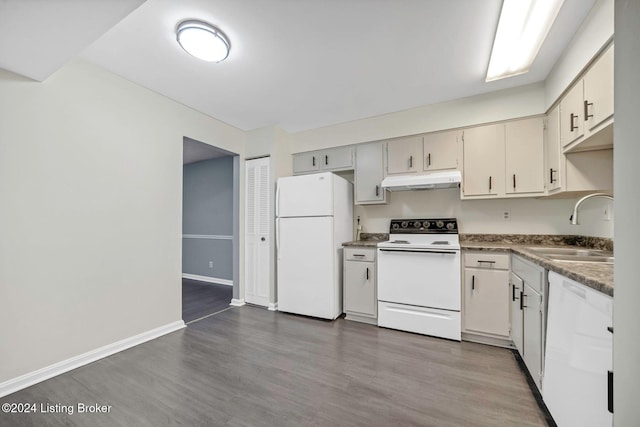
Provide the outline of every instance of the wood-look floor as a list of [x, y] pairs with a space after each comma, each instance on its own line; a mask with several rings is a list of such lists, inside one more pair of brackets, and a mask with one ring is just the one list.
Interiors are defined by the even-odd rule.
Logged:
[[232, 297], [233, 287], [225, 285], [209, 283], [187, 279], [182, 279], [182, 308], [183, 320], [187, 323], [205, 316], [219, 311], [229, 307]]
[[75, 405], [79, 402], [113, 405], [109, 414], [67, 414], [0, 415], [0, 426], [11, 426], [256, 426], [545, 426], [545, 420], [511, 351], [467, 342], [460, 343], [380, 328], [341, 319], [331, 322], [274, 312], [255, 307], [245, 306], [228, 310], [191, 324], [187, 328], [114, 355], [3, 398], [1, 402], [28, 402]]

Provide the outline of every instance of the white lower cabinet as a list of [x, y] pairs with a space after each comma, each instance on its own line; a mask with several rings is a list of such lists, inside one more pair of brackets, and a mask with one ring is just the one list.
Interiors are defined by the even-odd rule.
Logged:
[[484, 342], [507, 345], [509, 337], [509, 319], [510, 315], [509, 294], [509, 253], [474, 252], [470, 251], [464, 253], [464, 276], [462, 293], [463, 297], [463, 327], [464, 339]]
[[546, 290], [545, 269], [528, 261], [514, 254], [511, 260], [511, 280], [510, 287], [511, 309], [511, 337], [537, 387], [541, 389], [544, 372], [545, 320], [545, 300]]
[[524, 342], [523, 314], [522, 312], [523, 308], [521, 304], [522, 298], [521, 298], [524, 288], [524, 282], [515, 274], [511, 273], [510, 283], [511, 291], [511, 338], [515, 347], [521, 355], [523, 354]]
[[348, 247], [344, 249], [343, 304], [343, 309], [348, 320], [352, 320], [375, 324], [377, 324], [377, 302], [375, 248]]
[[613, 298], [560, 275], [550, 272], [549, 277], [548, 328], [545, 361], [545, 374], [542, 393], [544, 402], [558, 426], [603, 427], [612, 425], [612, 415], [608, 410], [608, 372], [612, 370], [612, 335], [607, 329], [612, 323]]

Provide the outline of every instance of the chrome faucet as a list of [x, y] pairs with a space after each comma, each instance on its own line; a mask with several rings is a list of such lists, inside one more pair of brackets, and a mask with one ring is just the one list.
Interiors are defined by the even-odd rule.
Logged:
[[605, 193], [592, 193], [594, 194], [587, 195], [578, 200], [574, 207], [573, 212], [570, 218], [570, 223], [573, 225], [579, 225], [578, 218], [578, 210], [581, 205], [587, 200], [593, 198], [603, 198], [613, 200], [613, 196], [609, 194]]

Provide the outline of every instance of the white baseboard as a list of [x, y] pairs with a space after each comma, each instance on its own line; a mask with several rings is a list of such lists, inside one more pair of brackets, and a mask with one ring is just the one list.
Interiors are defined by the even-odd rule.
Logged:
[[4, 382], [0, 383], [0, 397], [3, 397], [43, 381], [111, 355], [135, 346], [159, 337], [183, 328], [185, 327], [184, 321], [180, 320], [104, 346], [23, 375]]
[[211, 277], [191, 274], [183, 273], [182, 278], [200, 281], [205, 282], [225, 285], [229, 286], [233, 286], [233, 281], [231, 280]]
[[231, 306], [244, 306], [245, 304], [245, 300], [243, 299], [232, 299], [230, 303]]
[[276, 302], [274, 303], [269, 303], [267, 308], [268, 308], [269, 311], [277, 311], [278, 305], [278, 303]]

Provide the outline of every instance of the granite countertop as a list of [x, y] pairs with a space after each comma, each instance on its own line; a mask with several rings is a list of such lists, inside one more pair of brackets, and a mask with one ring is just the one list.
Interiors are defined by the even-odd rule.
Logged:
[[389, 235], [386, 233], [361, 233], [359, 240], [352, 241], [343, 243], [342, 246], [345, 247], [364, 247], [375, 248], [379, 242], [387, 241], [389, 239]]
[[[610, 239], [586, 238], [579, 236], [537, 236], [514, 238], [505, 237], [501, 240], [494, 235], [461, 235], [461, 248], [469, 250], [494, 251], [505, 251], [514, 253], [534, 263], [585, 285], [612, 297], [614, 289], [613, 270], [613, 265], [603, 263], [557, 262], [546, 259], [527, 249], [531, 247], [572, 247], [578, 249], [590, 248], [606, 250], [613, 250], [613, 243]], [[481, 240], [482, 236], [487, 236], [486, 242]]]

